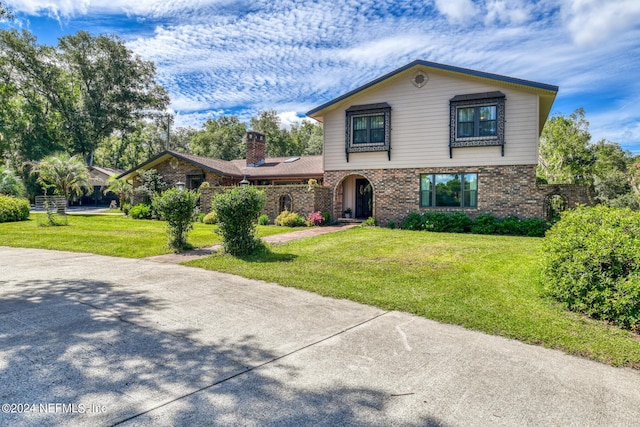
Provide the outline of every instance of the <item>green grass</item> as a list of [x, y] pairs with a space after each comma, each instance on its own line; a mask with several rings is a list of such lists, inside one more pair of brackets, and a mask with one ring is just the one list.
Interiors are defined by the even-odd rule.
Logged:
[[640, 337], [612, 326], [565, 311], [558, 305], [544, 297], [538, 277], [538, 259], [542, 239], [533, 238], [416, 232], [375, 228], [359, 228], [272, 247], [270, 251], [257, 256], [239, 259], [224, 255], [216, 255], [186, 264], [226, 272], [307, 290], [326, 296], [348, 299], [390, 310], [404, 311], [428, 318], [563, 351], [613, 365], [640, 368]]
[[[75, 214], [67, 216], [68, 225], [56, 227], [39, 227], [39, 223], [46, 222], [46, 214], [32, 213], [28, 221], [5, 223], [0, 223], [0, 245], [6, 246], [38, 248], [91, 253], [121, 257], [140, 258], [172, 252], [167, 246], [166, 223], [161, 221], [137, 220], [122, 216], [106, 215], [83, 215]], [[221, 243], [221, 238], [213, 232], [216, 226], [196, 223], [187, 240], [195, 247], [208, 246]], [[290, 231], [290, 228], [270, 226], [257, 226], [257, 233], [260, 237]]]

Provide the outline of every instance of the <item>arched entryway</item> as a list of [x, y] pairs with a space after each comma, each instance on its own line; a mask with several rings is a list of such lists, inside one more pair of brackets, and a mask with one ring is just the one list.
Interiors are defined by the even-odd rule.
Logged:
[[374, 189], [369, 179], [361, 175], [354, 174], [344, 177], [336, 189], [335, 194], [334, 206], [338, 207], [339, 211], [337, 213], [340, 217], [364, 219], [374, 216], [374, 208], [375, 202]]

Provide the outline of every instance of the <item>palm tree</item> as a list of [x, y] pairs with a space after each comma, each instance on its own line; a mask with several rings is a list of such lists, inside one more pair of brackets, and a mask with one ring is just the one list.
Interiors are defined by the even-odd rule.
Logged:
[[75, 156], [70, 156], [65, 153], [59, 153], [47, 157], [36, 163], [32, 173], [38, 173], [37, 181], [47, 188], [54, 187], [54, 193], [65, 197], [68, 203], [72, 193], [81, 194], [83, 190], [92, 191], [93, 188], [90, 182], [90, 175], [87, 167], [81, 157]]
[[107, 182], [108, 186], [103, 192], [105, 193], [112, 192], [118, 196], [120, 201], [120, 210], [122, 210], [124, 203], [129, 203], [133, 195], [133, 188], [132, 184], [124, 180], [118, 179], [114, 176], [111, 176]]
[[25, 192], [25, 188], [22, 181], [15, 172], [10, 169], [4, 167], [0, 165], [0, 194], [4, 194], [13, 196], [20, 197], [24, 196]]

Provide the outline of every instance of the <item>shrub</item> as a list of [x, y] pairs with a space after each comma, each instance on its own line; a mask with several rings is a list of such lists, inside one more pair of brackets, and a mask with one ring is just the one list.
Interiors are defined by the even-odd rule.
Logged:
[[218, 219], [216, 211], [212, 210], [204, 216], [202, 222], [205, 224], [213, 225], [218, 223]]
[[330, 212], [322, 212], [322, 214], [324, 222], [325, 225], [330, 224], [334, 221], [332, 221], [332, 216]]
[[131, 204], [129, 203], [122, 203], [121, 208], [124, 214], [124, 215], [128, 216], [131, 208]]
[[423, 221], [422, 217], [419, 213], [413, 212], [407, 215], [401, 224], [401, 228], [407, 230], [422, 230]]
[[521, 220], [520, 225], [520, 233], [525, 236], [532, 237], [544, 237], [547, 229], [547, 224], [545, 220], [534, 218], [530, 218]]
[[306, 222], [304, 218], [297, 214], [297, 213], [284, 210], [277, 216], [274, 222], [276, 226], [297, 227], [305, 226]]
[[16, 198], [9, 196], [0, 195], [0, 223], [5, 222], [21, 221], [29, 218], [30, 206], [28, 200], [20, 198]]
[[597, 207], [593, 208], [580, 207], [574, 210], [564, 212], [560, 220], [548, 231], [543, 243], [542, 266], [542, 277], [548, 294], [564, 304], [568, 309], [586, 314], [592, 317], [613, 322], [623, 328], [640, 331], [640, 213], [624, 208]]
[[463, 233], [470, 232], [472, 225], [472, 221], [470, 217], [466, 214], [461, 212], [456, 212], [448, 215], [447, 220], [447, 226], [446, 231], [456, 233]]
[[0, 195], [4, 194], [8, 196], [21, 197], [25, 195], [26, 191], [24, 184], [18, 175], [13, 171], [0, 165]]
[[267, 214], [263, 214], [258, 217], [258, 225], [268, 225], [269, 223], [269, 218]]
[[255, 222], [265, 203], [265, 193], [252, 186], [244, 186], [242, 187], [235, 187], [217, 195], [213, 198], [212, 205], [218, 216], [218, 228], [216, 232], [223, 236], [223, 249], [231, 255], [238, 256], [249, 255], [261, 246], [260, 240], [255, 237]]
[[149, 203], [141, 203], [131, 207], [129, 211], [129, 215], [134, 219], [152, 219], [151, 206]]
[[395, 221], [390, 221], [386, 223], [386, 228], [391, 229], [396, 229], [397, 225]]
[[324, 224], [324, 218], [321, 212], [317, 211], [318, 212], [313, 212], [308, 214], [307, 219], [307, 224], [310, 226], [320, 226]]
[[442, 232], [447, 231], [447, 224], [448, 222], [446, 214], [441, 212], [427, 212], [422, 215], [421, 220], [422, 221], [421, 228], [428, 231], [438, 232]]
[[521, 221], [515, 216], [509, 216], [503, 219], [495, 221], [495, 233], [499, 234], [508, 235], [521, 235]]
[[496, 218], [492, 214], [488, 213], [484, 213], [477, 216], [475, 220], [471, 226], [471, 232], [475, 234], [494, 234], [496, 231]]
[[193, 229], [193, 223], [197, 215], [198, 211], [196, 207], [200, 196], [199, 192], [190, 190], [181, 190], [172, 188], [154, 197], [153, 202], [153, 209], [161, 215], [162, 219], [167, 221], [168, 246], [173, 249], [180, 251], [188, 247], [187, 236], [189, 231]]
[[364, 222], [363, 220], [362, 226], [367, 227], [372, 227], [377, 226], [377, 220], [373, 217], [368, 217]]

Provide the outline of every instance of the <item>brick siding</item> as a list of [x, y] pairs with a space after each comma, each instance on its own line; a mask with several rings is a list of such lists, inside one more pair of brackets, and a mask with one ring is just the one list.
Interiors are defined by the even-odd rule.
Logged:
[[[340, 216], [342, 209], [342, 182], [348, 175], [358, 175], [368, 179], [373, 188], [373, 214], [380, 223], [399, 222], [410, 212], [440, 211], [445, 212], [464, 212], [473, 218], [481, 213], [490, 213], [499, 218], [514, 215], [520, 218], [545, 218], [545, 200], [549, 195], [560, 194], [566, 199], [569, 208], [579, 204], [590, 204], [587, 188], [583, 186], [536, 186], [536, 165], [515, 165], [513, 166], [452, 167], [409, 169], [389, 169], [338, 171], [325, 171], [324, 184], [333, 190], [335, 196], [333, 202], [333, 216]], [[452, 174], [455, 173], [478, 173], [478, 208], [420, 208], [420, 174]]]

